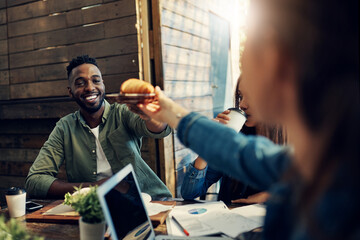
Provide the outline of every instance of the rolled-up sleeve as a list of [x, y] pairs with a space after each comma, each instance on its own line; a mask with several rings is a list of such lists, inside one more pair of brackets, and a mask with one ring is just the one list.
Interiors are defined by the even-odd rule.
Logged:
[[178, 137], [183, 144], [198, 153], [201, 157], [207, 161], [210, 167], [231, 177], [235, 178], [260, 190], [265, 190], [269, 188], [271, 184], [279, 180], [290, 162], [289, 149], [275, 144], [265, 137], [255, 136], [247, 136], [237, 133], [233, 130], [223, 125], [210, 120], [207, 118], [196, 113], [191, 113], [180, 120], [178, 128]]
[[25, 187], [28, 194], [33, 197], [38, 197], [42, 198], [46, 197], [49, 189], [51, 185], [56, 179], [60, 167], [63, 162], [64, 157], [63, 138], [63, 131], [58, 121], [56, 126], [43, 146], [40, 151], [37, 157], [32, 165], [30, 169], [27, 177], [25, 181]]

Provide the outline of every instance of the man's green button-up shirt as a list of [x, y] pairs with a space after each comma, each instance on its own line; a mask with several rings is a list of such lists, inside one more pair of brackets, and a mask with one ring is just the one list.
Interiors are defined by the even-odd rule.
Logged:
[[[25, 185], [27, 191], [30, 195], [38, 197], [46, 197], [48, 190], [58, 174], [59, 168], [62, 164], [65, 164], [68, 182], [95, 182], [97, 178], [97, 161], [95, 137], [81, 115], [79, 110], [60, 119], [42, 148], [41, 149], [28, 174]], [[99, 141], [114, 174], [130, 163], [133, 165], [140, 187], [141, 191], [149, 194], [155, 198], [172, 196], [165, 185], [142, 159], [140, 150], [143, 136], [154, 138], [162, 138], [170, 134], [171, 130], [168, 126], [162, 133], [153, 133], [148, 130], [144, 121], [137, 115], [128, 110], [127, 106], [115, 103], [111, 105], [105, 101], [105, 109], [102, 118], [102, 122], [99, 126]]]

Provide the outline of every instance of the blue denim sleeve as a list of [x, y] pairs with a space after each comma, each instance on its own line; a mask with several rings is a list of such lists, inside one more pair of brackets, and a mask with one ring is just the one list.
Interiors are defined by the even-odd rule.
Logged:
[[247, 136], [237, 133], [233, 130], [223, 125], [210, 120], [207, 118], [196, 113], [190, 113], [181, 120], [178, 127], [178, 137], [183, 144], [199, 154], [199, 156], [206, 160], [210, 167], [242, 182], [260, 190], [267, 190], [272, 184], [280, 179], [283, 173], [287, 168], [290, 162], [289, 149], [275, 144], [266, 138], [258, 136]]
[[187, 200], [191, 200], [203, 195], [206, 194], [207, 190], [211, 185], [219, 180], [222, 176], [222, 174], [207, 167], [205, 169], [201, 170], [196, 169], [193, 165], [193, 163], [192, 163], [188, 165], [187, 170], [185, 174], [183, 182], [181, 186], [181, 194], [183, 198]]

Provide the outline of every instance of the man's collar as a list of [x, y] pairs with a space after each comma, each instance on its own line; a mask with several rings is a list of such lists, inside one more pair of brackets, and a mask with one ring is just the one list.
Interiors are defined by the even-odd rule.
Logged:
[[104, 98], [104, 104], [105, 104], [104, 108], [104, 112], [102, 116], [102, 120], [103, 124], [107, 119], [110, 111], [110, 105]]

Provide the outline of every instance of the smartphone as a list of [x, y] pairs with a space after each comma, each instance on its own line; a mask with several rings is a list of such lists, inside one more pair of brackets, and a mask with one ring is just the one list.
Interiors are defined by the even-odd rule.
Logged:
[[26, 210], [29, 211], [34, 211], [39, 209], [43, 207], [43, 205], [30, 201], [27, 201], [26, 204]]

